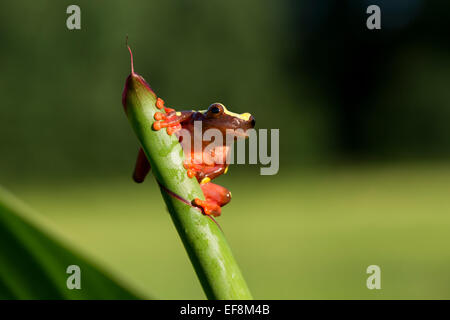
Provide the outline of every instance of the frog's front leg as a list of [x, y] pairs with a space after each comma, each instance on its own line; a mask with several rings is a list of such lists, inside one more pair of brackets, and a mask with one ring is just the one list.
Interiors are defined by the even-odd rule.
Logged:
[[166, 111], [169, 110], [169, 113], [157, 112], [154, 115], [154, 119], [156, 120], [153, 124], [153, 129], [157, 131], [163, 128], [167, 128], [167, 132], [170, 136], [175, 132], [182, 129], [181, 122], [185, 121], [191, 117], [193, 111], [184, 111], [178, 112], [173, 109], [168, 108], [164, 108]]
[[205, 215], [221, 216], [221, 207], [225, 205], [230, 202], [231, 198], [231, 192], [224, 187], [210, 182], [202, 183], [201, 186], [205, 199], [206, 200], [202, 200], [196, 197], [193, 201], [194, 205], [201, 208]]

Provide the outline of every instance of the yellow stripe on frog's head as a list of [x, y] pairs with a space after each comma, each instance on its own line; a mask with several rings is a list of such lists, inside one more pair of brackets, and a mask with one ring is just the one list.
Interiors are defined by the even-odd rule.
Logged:
[[241, 119], [245, 121], [249, 121], [251, 114], [249, 113], [238, 114], [230, 111], [222, 104], [218, 103], [219, 104], [223, 107], [224, 111], [224, 113], [233, 117], [235, 117]]

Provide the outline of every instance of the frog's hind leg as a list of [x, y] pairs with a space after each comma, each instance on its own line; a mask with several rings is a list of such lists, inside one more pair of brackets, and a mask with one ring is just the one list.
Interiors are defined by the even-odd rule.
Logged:
[[224, 187], [213, 183], [208, 182], [208, 183], [201, 184], [201, 186], [205, 199], [206, 200], [202, 200], [196, 197], [193, 201], [193, 204], [198, 207], [202, 208], [203, 212], [207, 215], [220, 216], [221, 214], [221, 207], [225, 205], [230, 202], [231, 198], [231, 192]]
[[139, 150], [133, 175], [133, 180], [138, 183], [142, 183], [147, 175], [151, 169], [150, 163], [149, 162], [142, 148], [139, 149]]
[[194, 164], [189, 161], [184, 162], [184, 166], [187, 170], [187, 175], [191, 178], [195, 176], [200, 184], [204, 184], [209, 182], [222, 174], [226, 174], [228, 170], [228, 164], [219, 164], [211, 166], [207, 166], [199, 164]]
[[228, 170], [228, 164], [216, 164], [218, 165], [210, 166], [203, 166], [201, 171], [197, 172], [196, 176], [198, 180], [201, 184], [205, 184], [209, 182], [219, 176], [223, 174], [226, 174]]

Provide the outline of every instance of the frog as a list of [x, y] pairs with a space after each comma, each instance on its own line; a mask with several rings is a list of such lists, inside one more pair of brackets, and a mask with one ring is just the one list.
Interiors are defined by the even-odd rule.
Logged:
[[[165, 129], [168, 135], [176, 135], [183, 148], [184, 156], [184, 167], [189, 178], [196, 178], [199, 183], [205, 199], [196, 198], [191, 201], [192, 206], [198, 207], [205, 215], [217, 217], [221, 215], [221, 208], [231, 201], [232, 194], [228, 189], [211, 181], [228, 172], [229, 164], [227, 160], [231, 147], [224, 138], [222, 144], [216, 144], [211, 148], [207, 147], [211, 142], [202, 139], [201, 150], [197, 151], [185, 145], [194, 146], [194, 126], [197, 121], [201, 121], [202, 134], [209, 129], [219, 130], [223, 137], [233, 131], [234, 140], [248, 137], [248, 130], [255, 127], [255, 118], [249, 113], [238, 114], [230, 111], [221, 103], [212, 103], [206, 110], [194, 111], [196, 110], [176, 111], [175, 109], [166, 107], [163, 99], [157, 98], [155, 106], [162, 111], [154, 114], [153, 130], [158, 131]], [[151, 169], [150, 163], [141, 147], [138, 154], [132, 180], [141, 184]], [[191, 144], [183, 144], [182, 128], [187, 130], [191, 139]]]

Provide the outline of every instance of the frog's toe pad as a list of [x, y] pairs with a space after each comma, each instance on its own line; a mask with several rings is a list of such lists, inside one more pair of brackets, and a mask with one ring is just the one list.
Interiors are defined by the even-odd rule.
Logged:
[[199, 199], [200, 198], [196, 198], [192, 201], [194, 206], [201, 208], [204, 214], [207, 215], [212, 215], [216, 217], [221, 215], [221, 207], [215, 203], [213, 202], [208, 201]]
[[173, 119], [170, 119], [164, 114], [157, 112], [154, 117], [156, 121], [153, 124], [153, 129], [157, 131], [161, 130], [162, 128], [166, 128], [168, 134], [171, 135], [175, 132], [181, 130], [182, 127], [179, 122]]
[[174, 109], [166, 107], [165, 108], [164, 101], [164, 100], [160, 98], [157, 98], [156, 103], [157, 104], [155, 104], [158, 109], [165, 109], [163, 110], [167, 113], [171, 113], [170, 112], [174, 111]]
[[189, 178], [192, 178], [196, 176], [198, 172], [202, 171], [201, 170], [201, 166], [187, 162], [184, 162], [183, 165], [186, 170], [187, 170], [187, 174]]

